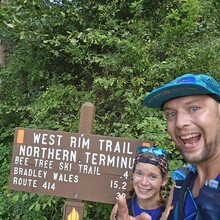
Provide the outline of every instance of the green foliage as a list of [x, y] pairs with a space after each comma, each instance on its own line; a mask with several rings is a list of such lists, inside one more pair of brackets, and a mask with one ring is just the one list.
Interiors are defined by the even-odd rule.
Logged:
[[108, 220], [109, 218], [110, 213], [113, 206], [109, 204], [104, 204], [91, 202], [87, 202], [85, 203], [84, 220], [90, 220], [99, 219]]
[[[5, 66], [0, 66], [0, 174], [0, 219], [15, 219], [57, 220], [62, 218], [63, 204], [63, 199], [8, 190], [8, 180], [13, 139], [15, 127], [24, 127], [77, 132], [81, 105], [86, 102], [92, 102], [96, 108], [95, 122], [93, 130], [95, 134], [155, 141], [156, 146], [165, 148], [169, 153], [170, 167], [170, 173], [184, 162], [181, 156], [174, 146], [166, 131], [166, 124], [163, 112], [153, 109], [148, 109], [143, 106], [143, 96], [162, 83], [167, 82], [175, 77], [188, 72], [208, 72], [220, 81], [219, 33], [220, 5], [216, 0], [176, 0], [172, 1], [144, 0], [80, 1], [18, 0], [2, 0], [0, 10], [0, 38], [6, 47], [7, 62]], [[86, 202], [85, 208], [84, 219], [108, 219], [112, 205]]]

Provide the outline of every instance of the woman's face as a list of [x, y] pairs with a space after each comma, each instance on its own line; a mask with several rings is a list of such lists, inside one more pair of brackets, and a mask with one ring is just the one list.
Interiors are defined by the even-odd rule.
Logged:
[[136, 194], [138, 198], [139, 199], [143, 200], [156, 201], [160, 198], [159, 191], [160, 193], [161, 186], [165, 186], [167, 182], [167, 178], [163, 180], [160, 169], [157, 166], [147, 163], [140, 162], [136, 164], [135, 170], [133, 174], [133, 186]]

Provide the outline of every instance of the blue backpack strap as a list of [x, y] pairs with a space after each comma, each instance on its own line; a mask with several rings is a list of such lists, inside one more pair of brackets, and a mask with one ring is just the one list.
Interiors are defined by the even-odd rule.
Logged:
[[220, 213], [220, 175], [218, 175], [215, 179], [215, 184], [210, 184], [210, 183], [205, 185], [200, 189], [200, 193], [198, 197], [197, 198], [197, 204], [199, 212], [199, 216], [201, 219], [205, 219], [214, 220], [219, 219]]
[[[198, 210], [196, 219], [203, 220], [214, 220], [219, 219], [220, 213], [220, 175], [218, 175], [215, 179], [204, 185], [200, 190], [199, 196], [197, 197], [196, 202]], [[185, 195], [184, 190], [185, 186], [186, 188], [192, 188], [193, 183], [197, 175], [197, 172], [195, 173], [196, 175], [191, 174], [187, 174], [187, 170], [181, 168], [176, 171], [175, 170], [173, 176], [176, 181], [176, 188], [174, 188], [174, 195], [173, 199], [172, 204], [174, 208], [170, 213], [168, 220], [184, 219], [182, 215], [184, 215], [182, 207], [185, 205], [180, 201], [184, 201], [183, 198]], [[192, 169], [193, 173], [196, 170]], [[187, 181], [188, 183], [188, 187], [187, 186]], [[191, 175], [191, 177], [188, 176]]]
[[220, 181], [220, 173], [216, 178], [215, 181], [216, 179], [219, 183]]
[[172, 176], [172, 177], [175, 181], [179, 181], [183, 180], [183, 182], [191, 171], [194, 173], [196, 173], [196, 169], [195, 165], [189, 164], [185, 165], [187, 166], [179, 167], [177, 170], [173, 171]]
[[186, 165], [188, 166], [181, 167], [174, 171], [173, 170], [172, 176], [176, 183], [174, 189], [173, 197], [172, 202], [172, 207], [170, 213], [168, 217], [168, 220], [171, 220], [182, 219], [184, 218], [179, 218], [179, 216], [183, 216], [183, 206], [185, 195], [186, 190], [189, 185], [189, 184], [193, 177], [196, 172], [196, 168], [194, 165], [188, 164]]
[[190, 171], [185, 180], [182, 186], [179, 194], [178, 203], [178, 219], [185, 219], [183, 218], [184, 216], [184, 206], [185, 194], [188, 187], [192, 179], [195, 174], [193, 171]]

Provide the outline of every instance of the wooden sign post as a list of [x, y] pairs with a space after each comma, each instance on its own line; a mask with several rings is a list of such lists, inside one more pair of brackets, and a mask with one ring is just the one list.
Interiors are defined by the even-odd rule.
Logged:
[[[86, 102], [88, 103], [83, 104], [81, 108], [80, 114], [79, 133], [84, 134], [92, 134], [93, 129], [93, 125], [95, 113], [95, 107], [92, 103]], [[63, 220], [72, 220], [78, 219], [74, 216], [77, 215], [76, 212], [79, 214], [79, 220], [83, 220], [84, 208], [84, 204], [82, 201], [78, 200], [75, 199], [74, 201], [73, 199], [65, 201], [64, 207]], [[73, 219], [72, 218], [73, 215]]]
[[[64, 215], [64, 220], [72, 210], [68, 208], [76, 205], [76, 201], [79, 201], [77, 205], [83, 209], [83, 203], [80, 201], [91, 201], [105, 203], [114, 204], [120, 194], [124, 193], [124, 191], [130, 188], [130, 177], [137, 146], [142, 145], [148, 146], [153, 145], [153, 142], [134, 139], [127, 139], [115, 137], [95, 135], [83, 133], [77, 133], [53, 131], [27, 128], [15, 128], [14, 145], [12, 155], [10, 175], [10, 181], [9, 185], [10, 189], [49, 195], [63, 197], [74, 200], [72, 205], [67, 204]], [[79, 219], [83, 220], [83, 215], [80, 213]], [[85, 121], [85, 127], [87, 122]]]

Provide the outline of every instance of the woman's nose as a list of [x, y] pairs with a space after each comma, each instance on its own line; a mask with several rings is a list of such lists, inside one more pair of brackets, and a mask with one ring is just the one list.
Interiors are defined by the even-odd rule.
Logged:
[[143, 175], [141, 182], [144, 186], [145, 185], [149, 184], [149, 180], [147, 175]]

